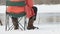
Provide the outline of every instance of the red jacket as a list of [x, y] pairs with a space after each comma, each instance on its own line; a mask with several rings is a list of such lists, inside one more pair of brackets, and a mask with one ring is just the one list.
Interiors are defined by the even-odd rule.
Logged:
[[30, 18], [31, 17], [34, 15], [34, 12], [32, 8], [33, 6], [33, 1], [31, 0], [26, 0], [26, 4], [25, 9], [24, 11], [24, 7], [16, 6], [8, 6], [7, 8], [7, 12], [11, 13], [12, 12], [17, 14], [25, 11], [26, 13], [26, 17]]

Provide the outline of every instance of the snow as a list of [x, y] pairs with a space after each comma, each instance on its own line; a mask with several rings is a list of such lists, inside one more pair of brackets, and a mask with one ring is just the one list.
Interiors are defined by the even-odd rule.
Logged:
[[[17, 30], [9, 31], [4, 31], [0, 32], [0, 33], [4, 34], [60, 34], [60, 24], [41, 24], [37, 27], [41, 28], [37, 30], [29, 30], [21, 31]], [[3, 32], [4, 32], [5, 33], [3, 33]]]
[[6, 6], [5, 5], [1, 5], [0, 8], [0, 13], [5, 13], [6, 11]]
[[[55, 13], [59, 13], [60, 11], [60, 5], [36, 5], [34, 6], [38, 7], [38, 12], [37, 16], [38, 14], [37, 19], [35, 22], [37, 24], [34, 24], [34, 26], [38, 26], [39, 27], [38, 31], [37, 29], [33, 30], [27, 30], [23, 31], [19, 30], [5, 31], [5, 25], [1, 26], [0, 27], [0, 34], [60, 34], [60, 23], [52, 23], [54, 24], [50, 23], [40, 23], [39, 19], [40, 17], [39, 18], [40, 14], [38, 13], [51, 13], [49, 12]], [[5, 13], [6, 11], [5, 7], [6, 9], [6, 6], [2, 5], [4, 6], [0, 6], [0, 13]], [[44, 15], [43, 14], [43, 16], [44, 16]], [[38, 23], [38, 21], [39, 21], [39, 22]]]
[[[36, 6], [38, 9], [38, 13], [48, 13], [52, 12], [57, 13], [55, 12], [60, 12], [60, 4], [56, 4], [58, 5], [33, 5]], [[6, 8], [5, 10], [6, 6], [2, 5], [0, 7], [0, 13], [2, 13], [6, 12]]]
[[36, 5], [34, 6], [38, 7], [38, 13], [48, 13], [52, 12], [53, 13], [60, 12], [60, 5], [58, 4], [56, 5]]

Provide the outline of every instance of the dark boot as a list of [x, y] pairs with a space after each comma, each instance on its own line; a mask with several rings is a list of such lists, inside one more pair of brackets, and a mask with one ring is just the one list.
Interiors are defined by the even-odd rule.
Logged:
[[33, 18], [29, 19], [27, 30], [28, 29], [29, 30], [37, 28], [38, 30], [38, 27], [33, 26], [34, 20], [34, 18]]
[[15, 30], [19, 29], [18, 20], [17, 18], [13, 18], [12, 16], [12, 20], [14, 27]]
[[27, 27], [28, 30], [34, 29], [32, 30], [36, 29], [40, 29], [37, 27], [33, 26], [31, 27]]

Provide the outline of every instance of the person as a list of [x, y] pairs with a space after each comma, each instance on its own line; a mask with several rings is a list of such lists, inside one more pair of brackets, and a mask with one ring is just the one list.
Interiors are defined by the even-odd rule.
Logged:
[[33, 25], [35, 20], [36, 20], [37, 12], [37, 7], [33, 6], [32, 8], [34, 11], [35, 15], [29, 18], [28, 25], [27, 29], [30, 30], [31, 29], [35, 29], [35, 28], [39, 29], [40, 28], [36, 27]]
[[[22, 6], [8, 6], [7, 9], [7, 13], [10, 13], [19, 14], [23, 12], [27, 13], [26, 14], [26, 17], [30, 19], [29, 20], [28, 24], [27, 29], [33, 29], [37, 28], [33, 26], [33, 23], [35, 19], [34, 16], [36, 16], [34, 12], [35, 7], [34, 9], [33, 4], [33, 0], [25, 0], [25, 4], [26, 2], [25, 8]], [[13, 17], [12, 16], [12, 20], [14, 27], [15, 30], [19, 29], [18, 20], [18, 16], [17, 18]], [[20, 2], [20, 0], [11, 0], [9, 1], [16, 2]], [[22, 0], [22, 1], [23, 1], [24, 0]], [[25, 9], [25, 10], [24, 11], [24, 9]], [[36, 11], [36, 10], [35, 9], [35, 11]]]

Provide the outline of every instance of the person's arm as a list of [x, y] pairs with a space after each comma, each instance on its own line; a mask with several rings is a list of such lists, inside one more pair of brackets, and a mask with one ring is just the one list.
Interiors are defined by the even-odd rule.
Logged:
[[33, 0], [26, 0], [26, 3], [29, 7], [33, 7]]

